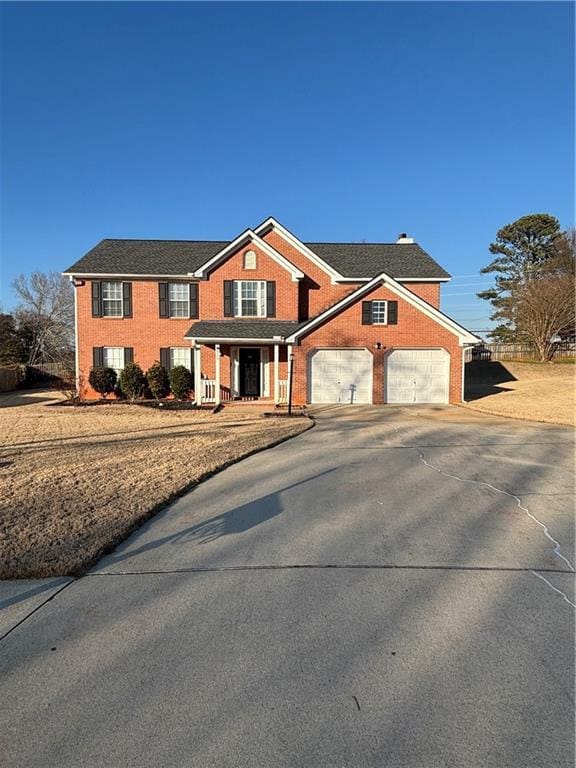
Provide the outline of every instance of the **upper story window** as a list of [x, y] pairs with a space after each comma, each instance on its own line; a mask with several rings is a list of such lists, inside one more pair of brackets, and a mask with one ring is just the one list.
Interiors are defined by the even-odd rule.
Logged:
[[246, 270], [255, 270], [257, 266], [256, 259], [256, 254], [253, 250], [249, 250], [244, 253], [243, 264], [243, 268]]
[[91, 299], [92, 317], [132, 318], [132, 283], [119, 281], [91, 281]]
[[123, 317], [123, 297], [122, 282], [101, 282], [101, 314], [105, 317]]
[[388, 302], [384, 300], [371, 301], [372, 307], [372, 324], [387, 324], [388, 306]]
[[266, 281], [234, 281], [234, 316], [239, 317], [266, 317]]
[[182, 283], [168, 283], [169, 305], [169, 317], [190, 318], [190, 289], [188, 284]]
[[199, 307], [198, 283], [174, 283], [158, 282], [159, 314], [159, 318], [194, 318], [198, 317]]

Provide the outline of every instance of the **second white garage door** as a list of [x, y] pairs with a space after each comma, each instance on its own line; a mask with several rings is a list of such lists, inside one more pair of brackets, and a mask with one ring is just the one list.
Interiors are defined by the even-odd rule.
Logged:
[[433, 403], [448, 403], [450, 357], [447, 351], [440, 349], [399, 349], [392, 351], [388, 357], [386, 369], [387, 383], [387, 402], [396, 404]]
[[367, 404], [372, 402], [372, 354], [366, 349], [332, 349], [319, 349], [312, 355], [310, 364], [311, 390], [311, 403]]

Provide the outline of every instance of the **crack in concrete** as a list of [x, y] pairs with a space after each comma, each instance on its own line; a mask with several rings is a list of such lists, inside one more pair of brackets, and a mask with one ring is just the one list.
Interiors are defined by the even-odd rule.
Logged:
[[[545, 536], [553, 545], [553, 552], [555, 556], [564, 561], [573, 574], [576, 570], [573, 565], [561, 552], [561, 545], [550, 533], [548, 527], [531, 513], [528, 508], [522, 505], [521, 497], [507, 491], [499, 488], [487, 482], [462, 477], [445, 471], [427, 461], [423, 452], [419, 446], [409, 445], [403, 445], [402, 447], [407, 449], [414, 450], [417, 454], [421, 463], [428, 468], [444, 476], [463, 483], [467, 483], [488, 488], [496, 493], [504, 495], [512, 499], [516, 502], [518, 508], [522, 511], [534, 522], [541, 527]], [[575, 604], [569, 600], [565, 593], [558, 589], [542, 576], [534, 570], [530, 570], [530, 572], [545, 582], [548, 586], [561, 595], [568, 604], [576, 608]], [[393, 425], [391, 426], [399, 439], [403, 439], [397, 426]]]

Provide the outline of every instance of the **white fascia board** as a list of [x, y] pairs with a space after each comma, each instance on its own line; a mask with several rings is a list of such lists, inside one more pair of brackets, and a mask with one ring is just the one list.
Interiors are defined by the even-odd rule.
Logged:
[[71, 278], [86, 279], [103, 279], [109, 277], [111, 278], [150, 279], [183, 280], [190, 282], [196, 282], [197, 278], [195, 278], [191, 272], [186, 275], [168, 274], [145, 274], [123, 273], [113, 273], [109, 272], [97, 273], [64, 272], [63, 275]]
[[271, 230], [275, 230], [297, 250], [307, 257], [330, 277], [333, 284], [338, 282], [343, 277], [335, 270], [310, 249], [295, 236], [272, 217], [271, 216], [253, 230], [259, 235], [264, 234]]
[[[448, 282], [453, 278], [429, 278], [407, 277], [400, 277], [394, 279], [403, 282], [430, 282], [434, 283], [439, 282]], [[344, 283], [348, 282], [357, 283], [367, 282], [374, 278], [358, 277], [343, 277], [333, 281], [337, 283]]]
[[252, 242], [290, 273], [293, 281], [298, 281], [304, 277], [304, 273], [298, 269], [281, 254], [263, 240], [252, 230], [248, 229], [212, 257], [193, 273], [195, 277], [203, 279], [213, 268], [230, 254], [245, 243]]
[[185, 335], [184, 338], [189, 340], [194, 343], [206, 344], [221, 343], [245, 344], [249, 346], [256, 344], [267, 344], [265, 345], [281, 344], [286, 343], [278, 337], [258, 338], [248, 338], [244, 337], [240, 338], [230, 337], [198, 337]]
[[358, 300], [361, 296], [370, 291], [380, 283], [385, 284], [392, 292], [418, 308], [426, 315], [451, 332], [459, 338], [460, 345], [478, 343], [479, 339], [446, 315], [386, 274], [386, 272], [374, 278], [367, 284], [363, 285], [291, 335], [286, 337], [286, 342], [294, 342], [302, 335], [308, 332], [334, 314], [342, 309]]

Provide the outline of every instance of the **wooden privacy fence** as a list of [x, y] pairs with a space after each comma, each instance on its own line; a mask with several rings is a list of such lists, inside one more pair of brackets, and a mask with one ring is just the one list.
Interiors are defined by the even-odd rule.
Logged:
[[[514, 360], [539, 360], [540, 356], [535, 346], [529, 344], [501, 343], [482, 344], [465, 350], [465, 362], [469, 362], [473, 360], [509, 361]], [[558, 361], [572, 359], [576, 357], [576, 342], [559, 342], [555, 345], [552, 360]]]
[[12, 365], [0, 366], [0, 392], [14, 391], [25, 378], [26, 366], [16, 364]]

